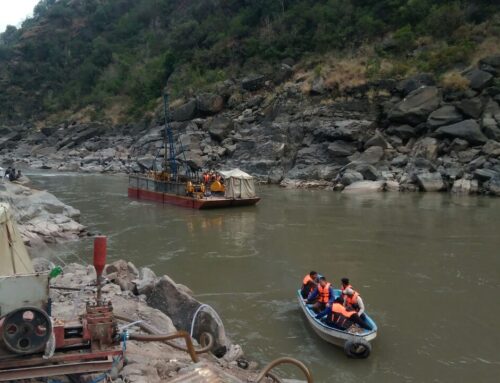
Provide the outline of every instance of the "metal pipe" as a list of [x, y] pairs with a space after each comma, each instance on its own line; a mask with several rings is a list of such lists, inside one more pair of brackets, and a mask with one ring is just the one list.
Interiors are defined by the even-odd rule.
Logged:
[[277, 366], [283, 364], [291, 364], [297, 366], [304, 374], [306, 378], [308, 383], [313, 383], [312, 375], [308, 368], [301, 362], [295, 359], [287, 357], [283, 357], [273, 361], [264, 368], [255, 381], [255, 383], [259, 383], [267, 376], [269, 372]]
[[[214, 344], [214, 339], [210, 333], [206, 333], [206, 332], [201, 334], [200, 342], [203, 346], [199, 349], [195, 349], [195, 354], [200, 354], [208, 352], [213, 348]], [[160, 334], [151, 326], [144, 322], [140, 322], [135, 324], [143, 330], [153, 335], [164, 335]], [[134, 319], [122, 315], [114, 314], [114, 317], [122, 321], [131, 323], [136, 322]], [[165, 341], [163, 342], [180, 351], [189, 352], [189, 350], [171, 342]]]
[[187, 347], [187, 351], [189, 354], [193, 362], [197, 363], [199, 360], [190, 336], [186, 331], [178, 331], [172, 334], [160, 335], [148, 335], [134, 334], [130, 334], [130, 340], [143, 341], [157, 341], [162, 342], [166, 341], [180, 338], [184, 338]]
[[96, 272], [97, 292], [97, 296], [96, 300], [98, 305], [102, 305], [102, 275], [106, 262], [107, 240], [106, 236], [98, 236], [94, 238], [94, 252], [93, 261]]

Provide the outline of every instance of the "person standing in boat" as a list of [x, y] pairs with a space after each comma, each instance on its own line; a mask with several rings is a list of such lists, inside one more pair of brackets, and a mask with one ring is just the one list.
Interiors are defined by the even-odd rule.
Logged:
[[313, 310], [318, 313], [323, 311], [328, 307], [330, 307], [334, 300], [334, 293], [330, 283], [328, 282], [324, 276], [319, 278], [319, 283], [317, 287], [310, 293], [306, 300], [305, 300], [307, 304], [313, 304]]
[[328, 307], [316, 316], [316, 319], [320, 319], [327, 315], [325, 323], [330, 327], [334, 327], [341, 330], [346, 330], [350, 328], [353, 324], [356, 324], [362, 328], [366, 329], [371, 330], [371, 327], [354, 311], [349, 311], [343, 306], [343, 302], [341, 298], [339, 298], [334, 301], [330, 307]]
[[318, 284], [318, 274], [316, 271], [312, 271], [304, 277], [302, 285], [301, 292], [302, 298], [306, 299], [309, 295], [311, 293], [315, 290]]
[[359, 316], [362, 317], [364, 313], [365, 309], [364, 303], [361, 297], [358, 292], [357, 292], [350, 287], [349, 287], [344, 290], [345, 299], [344, 300], [344, 306], [347, 310], [352, 311], [356, 311]]

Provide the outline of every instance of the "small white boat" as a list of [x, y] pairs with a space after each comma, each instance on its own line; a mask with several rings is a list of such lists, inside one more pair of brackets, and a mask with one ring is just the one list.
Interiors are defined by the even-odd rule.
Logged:
[[[320, 319], [316, 319], [316, 314], [313, 310], [311, 305], [306, 304], [302, 298], [300, 288], [297, 293], [299, 304], [303, 311], [307, 320], [316, 334], [324, 340], [334, 345], [342, 347], [348, 356], [356, 358], [365, 358], [371, 353], [371, 346], [370, 342], [376, 338], [377, 334], [377, 327], [374, 321], [365, 313], [365, 321], [371, 330], [358, 328], [356, 332], [350, 332], [346, 330], [342, 330], [329, 326]], [[335, 299], [341, 296], [341, 290], [334, 290]]]

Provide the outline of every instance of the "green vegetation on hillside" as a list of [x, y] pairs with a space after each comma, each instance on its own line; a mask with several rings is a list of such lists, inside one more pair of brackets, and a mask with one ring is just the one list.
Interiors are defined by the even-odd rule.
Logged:
[[[362, 45], [373, 44], [377, 47], [366, 64], [367, 73], [374, 77], [382, 75], [403, 75], [415, 70], [441, 73], [460, 63], [468, 63], [481, 42], [492, 35], [500, 36], [500, 6], [497, 0], [165, 0], [42, 0], [35, 8], [33, 18], [27, 19], [19, 29], [9, 26], [0, 37], [0, 120], [39, 118], [65, 110], [78, 110], [92, 104], [97, 113], [118, 102], [130, 116], [138, 116], [153, 108], [167, 77], [171, 75], [171, 89], [177, 95], [204, 87], [231, 76], [268, 70], [285, 58], [300, 60], [311, 55], [341, 55], [346, 52], [352, 52]], [[384, 70], [383, 60], [392, 60], [391, 70]]]

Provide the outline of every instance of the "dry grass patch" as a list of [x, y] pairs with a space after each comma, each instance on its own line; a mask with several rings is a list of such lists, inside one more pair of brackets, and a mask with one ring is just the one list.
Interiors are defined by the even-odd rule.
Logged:
[[455, 91], [463, 91], [467, 90], [470, 84], [470, 81], [464, 77], [457, 71], [453, 71], [446, 74], [442, 77], [441, 84], [446, 90]]

